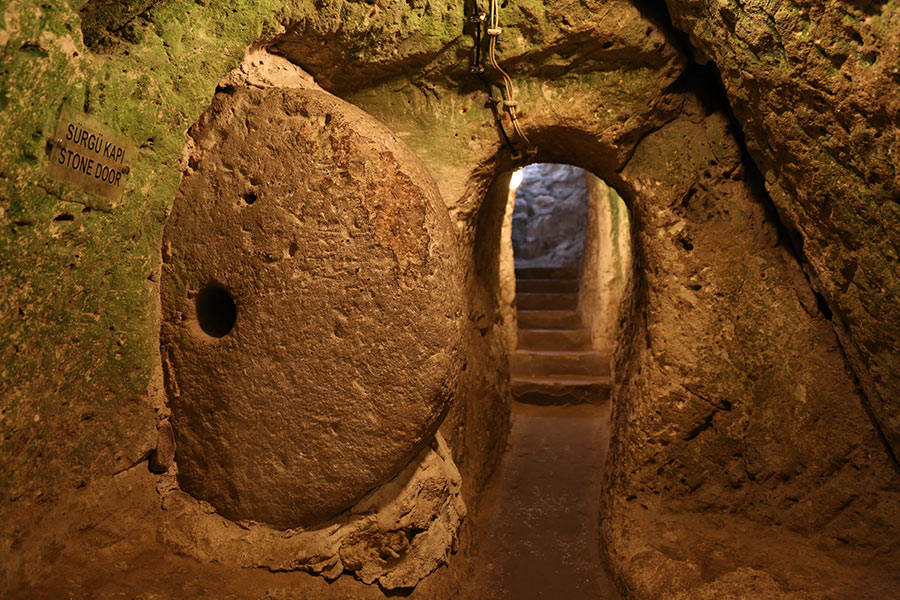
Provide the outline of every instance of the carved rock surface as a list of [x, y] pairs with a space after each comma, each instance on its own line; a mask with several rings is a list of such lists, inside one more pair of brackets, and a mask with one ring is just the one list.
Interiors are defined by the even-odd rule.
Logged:
[[517, 190], [512, 227], [512, 237], [516, 260], [520, 267], [529, 264], [555, 266], [579, 266], [584, 249], [588, 210], [588, 193], [583, 169], [569, 165], [538, 163], [523, 167], [523, 181]]
[[322, 91], [275, 89], [220, 94], [192, 131], [196, 145], [165, 231], [164, 252], [162, 349], [177, 449], [176, 457], [182, 489], [211, 504], [225, 517], [258, 521], [280, 528], [305, 526], [333, 516], [397, 473], [432, 438], [451, 401], [460, 367], [461, 282], [453, 230], [435, 186], [421, 164], [390, 131], [362, 111]]
[[349, 571], [366, 584], [378, 583], [384, 589], [412, 588], [445, 562], [456, 547], [458, 531], [468, 511], [461, 497], [462, 482], [443, 437], [439, 434], [395, 477], [366, 496], [347, 511], [309, 530], [278, 531], [264, 525], [238, 525], [209, 512], [208, 507], [172, 486], [163, 492], [167, 518], [160, 532], [167, 545], [181, 554], [235, 568], [266, 568], [275, 571], [303, 570], [332, 580]]
[[804, 259], [804, 270], [833, 313], [832, 321], [849, 363], [863, 390], [872, 413], [895, 457], [900, 455], [900, 208], [900, 169], [896, 168], [900, 144], [900, 4], [883, 0], [854, 2], [799, 0], [771, 3], [756, 0], [740, 3], [666, 0], [675, 25], [688, 33], [693, 44], [718, 67], [732, 108], [746, 136], [748, 149], [763, 174], [782, 221], [793, 229]]

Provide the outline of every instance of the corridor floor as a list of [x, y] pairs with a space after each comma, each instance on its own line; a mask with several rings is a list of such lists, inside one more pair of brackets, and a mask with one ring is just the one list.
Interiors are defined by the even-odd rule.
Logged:
[[599, 555], [598, 510], [602, 472], [609, 441], [609, 401], [601, 405], [537, 406], [514, 402], [509, 447], [496, 481], [485, 502], [481, 522], [482, 537], [478, 554], [478, 570], [465, 597], [470, 600], [612, 600], [621, 598], [601, 564]]

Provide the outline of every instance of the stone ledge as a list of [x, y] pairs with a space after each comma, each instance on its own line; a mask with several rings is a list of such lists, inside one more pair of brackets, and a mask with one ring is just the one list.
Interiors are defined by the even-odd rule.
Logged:
[[437, 434], [431, 445], [422, 450], [396, 477], [370, 493], [354, 506], [329, 521], [304, 529], [278, 530], [253, 521], [231, 521], [220, 516], [209, 504], [180, 491], [174, 473], [166, 474], [159, 487], [164, 513], [160, 530], [163, 541], [175, 552], [201, 560], [239, 568], [266, 568], [273, 571], [306, 571], [334, 581], [344, 572], [352, 572], [357, 579], [367, 584], [377, 583], [388, 590], [413, 587], [447, 561], [449, 555], [455, 551], [459, 529], [467, 511], [461, 496], [461, 480], [443, 436]]

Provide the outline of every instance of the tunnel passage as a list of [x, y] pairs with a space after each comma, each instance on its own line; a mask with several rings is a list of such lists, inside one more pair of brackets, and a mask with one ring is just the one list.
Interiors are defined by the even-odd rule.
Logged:
[[335, 515], [398, 471], [431, 440], [450, 403], [460, 365], [461, 280], [454, 234], [435, 186], [419, 162], [387, 129], [358, 109], [323, 92], [277, 89], [222, 92], [191, 132], [197, 144], [165, 230], [161, 344], [176, 441], [180, 486], [229, 518], [255, 520], [280, 528], [305, 526]]
[[610, 363], [615, 341], [615, 326], [618, 310], [629, 276], [631, 257], [628, 211], [619, 195], [601, 179], [579, 167], [564, 164], [534, 163], [513, 173], [501, 241], [501, 272], [515, 274], [501, 280], [502, 294], [514, 299], [516, 311], [507, 315], [518, 324], [511, 337], [510, 371], [512, 396], [519, 401], [540, 404], [603, 402], [609, 398], [611, 387]]
[[[605, 168], [608, 155], [599, 134], [592, 139], [555, 123], [553, 114], [528, 133], [541, 150], [537, 158], [547, 162], [575, 162], [611, 182], [627, 204], [633, 253], [617, 326], [622, 343], [614, 349], [610, 452], [601, 493], [600, 522], [604, 552], [623, 587], [636, 597], [663, 597], [665, 590], [649, 589], [646, 583], [661, 572], [674, 581], [686, 564], [705, 567], [722, 526], [711, 512], [738, 514], [746, 523], [733, 525], [771, 535], [794, 555], [816, 555], [809, 562], [832, 560], [810, 542], [784, 537], [790, 531], [812, 540], [852, 535], [853, 526], [835, 515], [863, 489], [870, 493], [889, 482], [890, 473], [824, 317], [817, 312], [815, 300], [793, 257], [783, 246], [752, 171], [747, 172], [727, 118], [688, 96], [681, 115], [640, 140], [621, 168]], [[512, 273], [492, 275], [490, 268], [497, 256], [505, 195], [498, 177], [482, 186], [488, 191], [478, 215], [474, 255], [483, 290], [500, 287], [495, 300], [479, 302], [478, 308], [496, 306], [502, 323], [515, 318], [514, 297], [501, 289]], [[729, 554], [722, 564], [765, 564], [757, 569], [788, 570], [733, 539], [722, 543]], [[660, 541], [677, 534], [681, 554], [671, 559]], [[506, 348], [515, 348], [517, 340], [506, 331]], [[880, 535], [877, 543], [890, 548], [890, 534]], [[704, 586], [699, 577], [682, 587]], [[872, 463], [857, 462], [865, 454]]]
[[[615, 478], [605, 491], [612, 563], [633, 597], [722, 597], [774, 577], [783, 589], [754, 597], [782, 597], [806, 587], [794, 559], [805, 556], [834, 572], [815, 552], [838, 546], [844, 570], [873, 557], [887, 561], [900, 538], [896, 475], [866, 408], [884, 425], [900, 384], [896, 359], [900, 310], [884, 290], [896, 289], [897, 187], [890, 154], [896, 142], [897, 3], [793, 3], [778, 10], [752, 2], [745, 11], [698, 1], [573, 3], [509, 2], [503, 10], [499, 59], [513, 80], [523, 126], [543, 153], [554, 152], [551, 130], [561, 151], [542, 160], [576, 160], [618, 186], [634, 210], [639, 282], [629, 337], [633, 350], [616, 364], [626, 383], [615, 397]], [[227, 597], [248, 586], [226, 570], [159, 568], [160, 548], [147, 545], [161, 516], [153, 481], [142, 467], [121, 472], [151, 449], [161, 401], [147, 383], [156, 364], [157, 242], [177, 184], [184, 129], [206, 106], [220, 76], [234, 67], [242, 48], [264, 44], [281, 30], [294, 34], [294, 58], [320, 85], [337, 89], [405, 137], [438, 178], [468, 251], [482, 193], [477, 177], [493, 178], [498, 135], [481, 89], [464, 56], [474, 45], [463, 29], [468, 6], [427, 3], [239, 3], [234, 12], [210, 2], [162, 2], [136, 19], [120, 49], [97, 57], [80, 43], [77, 3], [11, 2], [7, 23], [10, 95], [4, 179], [7, 302], [4, 394], [4, 463], [9, 578], [23, 587], [22, 597], [102, 596], [71, 588], [79, 569], [102, 580], [110, 596], [133, 596], [137, 576], [145, 595], [178, 596], [153, 587], [177, 577]], [[111, 212], [84, 213], [45, 181], [44, 144], [63, 101], [103, 118], [141, 145], [124, 198]], [[503, 392], [505, 350], [487, 297], [471, 302], [472, 337], [479, 345], [469, 359], [456, 424], [449, 439], [470, 491], [491, 462], [490, 431], [503, 433], [502, 415], [488, 403]], [[718, 75], [692, 82], [681, 77], [691, 55], [720, 71], [729, 95], [712, 113], [692, 108], [691, 92], [716, 88]], [[768, 188], [780, 216], [804, 243], [802, 269], [780, 249], [772, 212], [755, 207]], [[236, 281], [220, 279], [235, 302], [235, 327], [208, 344], [224, 345], [242, 332], [249, 306]], [[763, 181], [744, 171], [738, 129], [743, 129]], [[233, 197], [247, 212], [263, 206], [267, 195], [242, 188]], [[775, 554], [759, 540], [782, 542], [792, 534], [810, 541]], [[26, 590], [51, 578], [70, 587], [57, 593]], [[724, 535], [704, 547], [698, 523]], [[80, 504], [57, 501], [55, 488], [70, 488]], [[723, 513], [753, 522], [740, 529], [718, 519]], [[898, 586], [881, 593], [844, 594], [850, 597], [891, 597]], [[764, 557], [734, 545], [754, 540]], [[109, 561], [84, 560], [104, 558], [97, 545], [116, 548]], [[666, 5], [687, 39], [667, 24]], [[139, 567], [122, 582], [119, 564]], [[582, 151], [589, 139], [606, 157]], [[287, 594], [320, 598], [342, 595], [300, 592]], [[118, 503], [119, 519], [107, 518], [111, 503]], [[213, 280], [205, 276], [191, 283], [193, 291]], [[417, 597], [449, 597], [426, 588]], [[104, 496], [106, 507], [79, 501]], [[667, 509], [693, 519], [665, 519]], [[840, 597], [816, 585], [810, 593]], [[49, 221], [61, 213], [75, 220]]]
[[597, 177], [579, 167], [563, 164], [535, 163], [497, 177], [486, 204], [500, 203], [508, 179], [508, 196], [499, 237], [500, 294], [509, 308], [503, 319], [512, 321], [510, 344], [511, 427], [506, 450], [477, 521], [480, 561], [462, 597], [471, 599], [580, 598], [620, 599], [602, 563], [598, 516], [609, 431], [611, 374], [610, 363], [618, 305], [625, 289], [631, 257], [627, 210], [617, 193]]

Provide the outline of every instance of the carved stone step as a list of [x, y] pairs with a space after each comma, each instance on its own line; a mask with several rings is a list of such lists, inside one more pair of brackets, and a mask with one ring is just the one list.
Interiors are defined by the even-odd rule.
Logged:
[[518, 293], [516, 297], [517, 307], [521, 310], [573, 310], [577, 308], [578, 302], [578, 293]]
[[589, 350], [591, 341], [589, 329], [525, 329], [519, 328], [518, 335], [519, 350]]
[[579, 329], [583, 326], [579, 312], [574, 310], [536, 311], [519, 310], [517, 313], [518, 327], [525, 329]]
[[516, 281], [516, 291], [518, 294], [525, 293], [577, 293], [579, 288], [579, 279], [523, 279]]
[[515, 269], [515, 273], [517, 281], [523, 279], [576, 279], [580, 276], [576, 269], [564, 267], [520, 267]]
[[606, 376], [610, 375], [610, 361], [609, 356], [595, 351], [520, 350], [513, 353], [510, 358], [510, 373], [516, 377], [528, 377], [558, 375], [575, 375]]
[[571, 376], [523, 377], [512, 377], [511, 382], [512, 394], [515, 399], [521, 402], [546, 405], [555, 404], [565, 404], [602, 403], [610, 399], [611, 381], [609, 377], [591, 376]]

